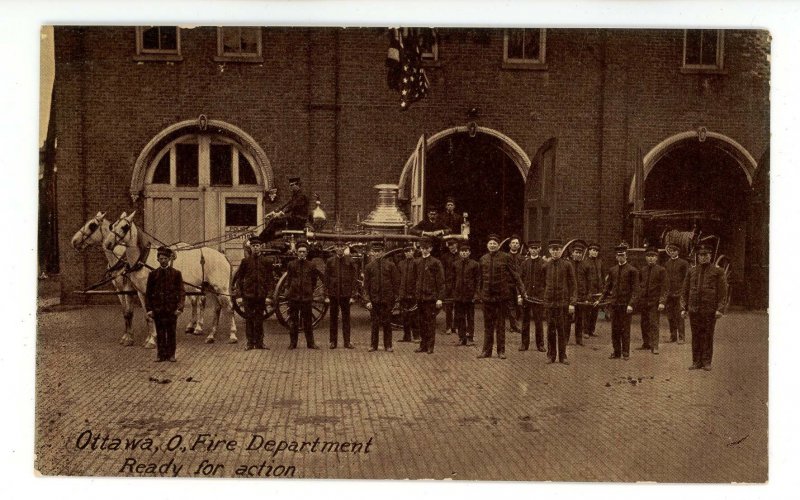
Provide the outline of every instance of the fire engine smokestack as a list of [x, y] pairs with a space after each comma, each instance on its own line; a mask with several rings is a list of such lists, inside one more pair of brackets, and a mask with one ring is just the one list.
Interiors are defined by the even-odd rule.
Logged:
[[400, 210], [397, 203], [399, 188], [398, 184], [379, 184], [373, 187], [378, 190], [378, 202], [376, 207], [361, 223], [364, 228], [373, 232], [380, 233], [403, 233], [408, 223], [408, 220], [404, 213]]

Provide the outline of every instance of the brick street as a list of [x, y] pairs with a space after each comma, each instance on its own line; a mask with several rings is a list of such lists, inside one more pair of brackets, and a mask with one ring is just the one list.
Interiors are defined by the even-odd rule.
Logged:
[[[216, 344], [204, 344], [204, 337], [181, 334], [188, 314], [179, 318], [177, 363], [153, 363], [156, 351], [142, 349], [145, 333], [142, 311], [136, 309], [134, 348], [118, 345], [123, 323], [118, 306], [55, 307], [39, 312], [37, 376], [37, 468], [47, 475], [173, 475], [124, 466], [128, 463], [182, 466], [178, 475], [194, 477], [200, 463], [223, 464], [213, 475], [231, 477], [240, 465], [272, 466], [272, 474], [308, 478], [412, 478], [555, 481], [757, 482], [767, 481], [768, 317], [764, 312], [733, 312], [717, 323], [713, 371], [688, 371], [691, 355], [687, 321], [687, 344], [666, 343], [668, 331], [663, 317], [661, 355], [635, 350], [641, 343], [637, 315], [633, 320], [631, 361], [610, 360], [610, 322], [598, 321], [599, 338], [589, 339], [585, 347], [568, 346], [571, 365], [547, 365], [544, 352], [518, 352], [519, 334], [507, 333], [507, 359], [476, 359], [477, 347], [454, 347], [455, 336], [442, 334], [444, 317], [440, 313], [435, 355], [414, 354], [415, 344], [396, 342], [402, 334], [395, 332], [395, 353], [369, 352], [369, 326], [367, 312], [354, 305], [354, 350], [329, 350], [327, 317], [315, 330], [319, 351], [301, 349], [288, 351], [288, 333], [272, 318], [265, 322], [269, 351], [244, 351], [244, 322], [238, 317], [239, 344], [227, 344], [228, 314], [223, 314]], [[269, 440], [371, 443], [367, 453], [308, 451], [245, 450], [255, 433]], [[94, 437], [114, 439], [152, 438], [153, 450], [137, 451], [79, 448], [79, 436], [89, 429]], [[201, 432], [237, 442], [235, 449], [189, 449]], [[166, 451], [169, 440], [179, 434], [184, 439], [174, 452]], [[476, 341], [482, 341], [482, 315], [478, 307]], [[250, 472], [265, 476], [265, 468], [250, 468]]]

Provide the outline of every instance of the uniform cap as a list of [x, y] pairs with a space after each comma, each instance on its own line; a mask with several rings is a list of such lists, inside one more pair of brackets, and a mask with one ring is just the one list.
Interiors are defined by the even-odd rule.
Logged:
[[701, 254], [708, 254], [712, 253], [712, 248], [710, 245], [703, 243], [698, 246], [698, 250], [697, 251], [698, 255]]
[[307, 242], [305, 241], [301, 241], [297, 243], [295, 248], [298, 250], [301, 248], [305, 248], [307, 251], [309, 248], [309, 246]]
[[261, 244], [263, 243], [261, 239], [257, 236], [251, 236], [248, 241], [251, 245], [256, 244]]
[[488, 240], [486, 241], [494, 241], [499, 243], [500, 241], [500, 240], [499, 236], [495, 233], [492, 233], [488, 235]]
[[521, 242], [521, 240], [520, 236], [516, 234], [512, 234], [509, 239], [509, 241], [516, 239], [517, 240]]
[[288, 179], [288, 183], [291, 184], [299, 183], [301, 182], [301, 178], [299, 177], [289, 177]]
[[617, 255], [626, 254], [628, 249], [628, 245], [623, 243], [621, 243], [615, 247], [615, 251]]
[[530, 240], [526, 243], [527, 247], [530, 247], [541, 248], [541, 241], [539, 240]]
[[600, 250], [600, 246], [599, 244], [595, 242], [591, 242], [588, 246], [588, 249]]
[[658, 255], [658, 248], [657, 248], [654, 246], [650, 246], [646, 248], [645, 253], [647, 255]]
[[455, 203], [455, 198], [451, 196], [448, 196], [446, 199], [446, 203]]
[[585, 250], [585, 245], [584, 247], [583, 243], [574, 243], [571, 248], [573, 252], [577, 250], [577, 251], [581, 251], [581, 252]]
[[678, 244], [674, 243], [675, 242], [671, 242], [666, 245], [667, 250], [668, 249], [680, 250], [678, 249], [680, 249]]
[[563, 241], [560, 239], [556, 239], [558, 238], [554, 239], [551, 239], [548, 244], [549, 247], [559, 247], [563, 246]]
[[434, 205], [429, 205], [426, 210], [426, 213], [434, 212], [438, 212], [438, 207]]
[[455, 239], [450, 238], [452, 239], [446, 239], [446, 245], [449, 246], [454, 245], [460, 243]]
[[433, 240], [429, 238], [425, 238], [420, 241], [420, 247], [423, 248], [432, 248], [433, 246]]
[[459, 245], [459, 250], [470, 250], [470, 245], [466, 242], [461, 242]]

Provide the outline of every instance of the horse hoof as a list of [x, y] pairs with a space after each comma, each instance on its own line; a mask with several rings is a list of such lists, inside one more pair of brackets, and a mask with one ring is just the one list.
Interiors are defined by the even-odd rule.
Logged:
[[121, 339], [120, 343], [124, 346], [126, 347], [133, 346], [134, 343], [132, 338], [128, 337]]
[[228, 343], [230, 344], [234, 344], [238, 342], [238, 338], [235, 336], [233, 335], [229, 337], [229, 339]]
[[199, 336], [203, 334], [203, 332], [202, 328], [196, 327], [194, 330], [193, 334]]
[[147, 349], [154, 349], [155, 347], [155, 343], [151, 341], [149, 341], [145, 343], [144, 348]]
[[213, 337], [209, 337], [204, 341], [208, 344], [211, 344], [215, 342], [215, 339]]
[[188, 326], [187, 326], [185, 330], [185, 333], [190, 335], [195, 333], [195, 331], [194, 327]]

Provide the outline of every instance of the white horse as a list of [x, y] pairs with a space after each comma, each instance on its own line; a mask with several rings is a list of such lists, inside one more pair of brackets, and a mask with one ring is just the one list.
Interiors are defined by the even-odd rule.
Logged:
[[[110, 250], [106, 249], [103, 245], [104, 238], [110, 233], [110, 223], [105, 217], [105, 212], [98, 212], [96, 216], [88, 220], [75, 234], [71, 240], [71, 245], [76, 251], [81, 252], [87, 248], [95, 246], [102, 249], [108, 262], [108, 270], [114, 277], [111, 282], [117, 292], [135, 291], [134, 286], [124, 273], [120, 264], [124, 264], [125, 246], [117, 246]], [[133, 297], [129, 294], [118, 294], [117, 296], [122, 306], [125, 327], [125, 331], [119, 342], [125, 346], [133, 346], [132, 324], [133, 320]], [[149, 333], [144, 347], [151, 348], [155, 347], [155, 327], [153, 321], [146, 317]], [[137, 292], [140, 301], [144, 310], [144, 294]]]
[[[208, 247], [183, 249], [188, 244], [180, 243], [172, 246], [174, 253], [173, 267], [180, 271], [187, 291], [203, 290], [215, 297], [215, 306], [211, 331], [206, 338], [207, 343], [214, 343], [222, 306], [226, 307], [231, 316], [229, 339], [229, 344], [238, 342], [232, 304], [230, 283], [231, 279], [231, 265], [223, 253]], [[128, 216], [124, 211], [118, 220], [111, 225], [103, 243], [106, 249], [112, 249], [120, 245], [125, 247], [125, 261], [135, 269], [127, 274], [136, 290], [144, 293], [150, 271], [158, 266], [155, 247], [159, 246], [143, 234], [133, 222], [135, 211]], [[202, 322], [198, 319], [198, 326], [193, 328], [196, 333], [202, 332]], [[144, 264], [136, 269], [138, 263]], [[199, 318], [203, 318], [201, 310]]]

